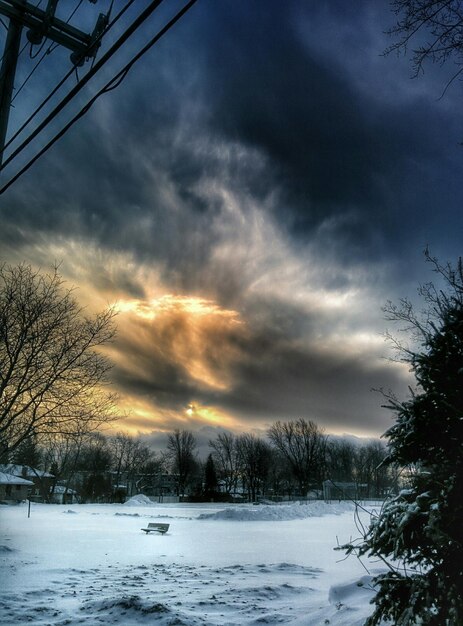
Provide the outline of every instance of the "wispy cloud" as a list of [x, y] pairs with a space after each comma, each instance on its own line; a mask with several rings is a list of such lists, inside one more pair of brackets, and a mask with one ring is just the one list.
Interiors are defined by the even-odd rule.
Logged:
[[384, 359], [382, 303], [409, 294], [423, 277], [420, 252], [427, 242], [444, 260], [460, 253], [462, 221], [458, 172], [461, 168], [460, 115], [453, 97], [443, 103], [431, 96], [435, 76], [426, 88], [410, 86], [406, 66], [377, 55], [383, 48], [389, 3], [335, 3], [203, 1], [117, 91], [112, 92], [2, 199], [0, 241], [3, 258], [14, 262], [25, 260], [45, 269], [57, 261], [63, 276], [78, 287], [77, 297], [91, 312], [114, 304], [119, 311], [117, 339], [111, 348], [114, 382], [121, 395], [121, 410], [129, 412], [125, 425], [135, 431], [164, 433], [173, 427], [259, 429], [277, 418], [308, 417], [337, 432], [380, 433], [391, 420], [371, 388], [385, 387], [406, 394], [407, 370]]

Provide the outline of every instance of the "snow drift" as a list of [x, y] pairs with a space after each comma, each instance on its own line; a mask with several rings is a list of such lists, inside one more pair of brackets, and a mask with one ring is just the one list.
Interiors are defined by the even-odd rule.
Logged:
[[199, 515], [197, 519], [229, 520], [234, 521], [286, 521], [298, 519], [303, 519], [331, 514], [339, 515], [348, 511], [352, 511], [354, 507], [352, 503], [344, 502], [333, 504], [318, 501], [305, 504], [297, 502], [287, 505], [262, 505], [250, 507], [239, 507], [229, 508], [213, 513], [204, 513]]

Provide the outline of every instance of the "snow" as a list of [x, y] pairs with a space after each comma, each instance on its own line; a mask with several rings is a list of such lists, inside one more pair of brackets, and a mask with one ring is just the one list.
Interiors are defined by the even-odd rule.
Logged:
[[[369, 604], [375, 592], [361, 563], [334, 550], [335, 546], [357, 536], [352, 507], [344, 503], [320, 503], [280, 505], [159, 504], [137, 497], [123, 505], [53, 505], [32, 503], [30, 519], [26, 505], [0, 507], [0, 623], [4, 626], [29, 622], [38, 626], [68, 626], [104, 624], [138, 625], [155, 623], [160, 626], [244, 626], [281, 623], [296, 626], [360, 626], [371, 611]], [[170, 529], [166, 535], [142, 533], [141, 528], [154, 519], [169, 519]], [[371, 575], [379, 574], [378, 563], [368, 567]]]
[[0, 484], [4, 484], [9, 485], [7, 484], [18, 485], [33, 485], [33, 482], [13, 475], [2, 472], [0, 472]]
[[51, 474], [44, 471], [40, 470], [27, 466], [15, 464], [2, 464], [0, 467], [0, 471], [16, 476], [21, 477], [25, 475], [30, 478], [38, 477], [43, 478], [54, 478], [54, 475]]
[[347, 511], [354, 512], [354, 505], [351, 503], [342, 502], [338, 504], [330, 504], [320, 501], [307, 504], [303, 504], [295, 503], [287, 505], [263, 505], [251, 507], [245, 507], [241, 506], [232, 508], [228, 508], [214, 513], [204, 513], [199, 515], [199, 519], [233, 520], [236, 521], [281, 521], [297, 519], [305, 519], [311, 517], [317, 517], [328, 514], [333, 514], [337, 515]]
[[143, 494], [138, 494], [127, 500], [124, 504], [124, 506], [153, 506], [153, 501], [149, 498]]

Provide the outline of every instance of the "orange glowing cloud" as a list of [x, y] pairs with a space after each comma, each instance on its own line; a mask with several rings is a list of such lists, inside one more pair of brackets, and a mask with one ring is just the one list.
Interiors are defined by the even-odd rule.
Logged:
[[113, 429], [119, 431], [121, 427], [133, 435], [150, 433], [154, 431], [162, 433], [171, 432], [174, 428], [185, 429], [198, 429], [205, 426], [216, 426], [235, 431], [241, 430], [246, 426], [227, 413], [216, 406], [205, 406], [193, 401], [185, 408], [178, 411], [154, 406], [153, 404], [138, 397], [127, 395], [121, 397], [120, 408], [126, 412], [127, 416], [114, 424]]
[[[137, 356], [145, 354], [145, 358], [138, 358], [138, 363], [130, 362], [130, 368], [135, 368], [139, 375], [143, 377], [152, 370], [145, 361], [151, 357], [153, 362], [164, 361], [182, 368], [191, 379], [208, 388], [223, 391], [228, 389], [232, 383], [230, 367], [239, 357], [239, 351], [229, 339], [244, 326], [237, 311], [223, 309], [213, 301], [198, 297], [167, 294], [158, 298], [147, 300], [130, 300], [120, 301], [117, 306], [119, 313], [118, 321], [121, 334], [138, 345]], [[126, 361], [127, 353], [120, 352], [114, 356], [120, 366], [129, 365]]]

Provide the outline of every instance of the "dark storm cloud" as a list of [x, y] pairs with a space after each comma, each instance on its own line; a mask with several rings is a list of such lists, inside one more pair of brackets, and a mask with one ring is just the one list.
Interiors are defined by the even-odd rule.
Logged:
[[[309, 228], [328, 215], [346, 211], [353, 207], [362, 212], [362, 222], [348, 235], [356, 252], [360, 252], [360, 241], [368, 248], [367, 230], [378, 229], [396, 230], [397, 213], [406, 208], [404, 201], [394, 202], [393, 188], [413, 188], [421, 213], [428, 213], [438, 197], [433, 188], [426, 184], [427, 170], [433, 168], [455, 144], [455, 125], [450, 117], [435, 110], [435, 103], [419, 98], [397, 105], [378, 102], [374, 96], [360, 92], [342, 69], [342, 55], [349, 55], [349, 49], [338, 48], [338, 64], [322, 57], [317, 46], [326, 33], [307, 33], [307, 42], [297, 30], [296, 18], [305, 13], [309, 23], [311, 8], [305, 3], [289, 3], [287, 11], [278, 10], [280, 5], [269, 2], [264, 7], [260, 4], [246, 5], [246, 20], [240, 3], [224, 5], [209, 17], [212, 36], [208, 38], [210, 55], [205, 78], [211, 87], [207, 93], [212, 110], [211, 119], [215, 131], [262, 150], [273, 166], [273, 182], [283, 190], [282, 205], [292, 209], [296, 229]], [[351, 39], [347, 43], [354, 43], [363, 16], [357, 11], [345, 17], [351, 21]], [[342, 3], [333, 2], [334, 10], [342, 10]]]
[[[134, 320], [133, 332], [126, 331], [116, 343], [116, 350], [121, 358], [116, 358], [115, 381], [127, 393], [157, 407], [161, 416], [157, 418], [157, 426], [185, 427], [185, 409], [192, 401], [200, 407], [223, 411], [224, 415], [233, 416], [235, 424], [250, 429], [280, 419], [308, 418], [321, 423], [329, 430], [342, 431], [348, 424], [358, 432], [375, 434], [387, 428], [390, 417], [380, 408], [381, 398], [371, 388], [393, 389], [399, 395], [405, 394], [408, 380], [404, 370], [378, 358], [376, 345], [351, 346], [334, 342], [329, 346], [308, 340], [318, 324], [316, 316], [274, 300], [255, 304], [254, 314], [248, 316], [246, 323], [236, 324], [235, 318], [217, 319], [217, 311], [209, 316], [195, 319], [174, 307], [149, 321]], [[202, 424], [201, 416], [193, 414], [188, 421], [189, 428], [195, 428]], [[147, 418], [135, 416], [130, 419], [131, 426], [142, 428]], [[178, 416], [161, 417], [164, 411], [177, 411]]]
[[[453, 98], [436, 103], [438, 91], [409, 89], [407, 64], [377, 57], [383, 49], [387, 3], [333, 1], [325, 3], [231, 0], [202, 0], [117, 89], [103, 98], [1, 201], [0, 245], [11, 256], [23, 254], [43, 264], [49, 249], [65, 250], [62, 260], [73, 278], [88, 264], [85, 280], [95, 292], [148, 302], [151, 289], [211, 298], [219, 306], [238, 310], [246, 330], [213, 325], [201, 326], [202, 347], [197, 346], [197, 333], [178, 312], [158, 326], [141, 321], [127, 328], [121, 315], [114, 378], [119, 389], [165, 411], [182, 411], [192, 399], [239, 416], [244, 422], [306, 416], [339, 430], [344, 422], [366, 431], [382, 431], [387, 424], [371, 386], [406, 391], [403, 372], [378, 361], [379, 345], [348, 346], [350, 335], [363, 329], [372, 335], [380, 328], [380, 304], [417, 280], [416, 262], [425, 243], [446, 259], [460, 252], [462, 223], [459, 186], [462, 155], [457, 145], [461, 124], [455, 113]], [[155, 267], [156, 279], [139, 277], [132, 266]], [[328, 306], [330, 295], [350, 294], [346, 305]], [[193, 344], [200, 373], [185, 357]], [[151, 417], [141, 416], [138, 423], [145, 428]], [[182, 421], [171, 415], [172, 425]]]
[[[202, 2], [136, 69], [134, 75], [93, 110], [4, 200], [3, 217], [26, 229], [39, 229], [53, 234], [78, 233], [119, 250], [128, 248], [142, 259], [162, 259], [182, 275], [207, 263], [209, 249], [208, 226], [220, 208], [196, 190], [199, 182], [208, 177], [241, 189], [260, 202], [276, 193], [276, 200], [269, 209], [282, 225], [304, 241], [313, 237], [316, 230], [327, 219], [351, 214], [353, 219], [341, 220], [332, 233], [337, 243], [336, 253], [341, 260], [386, 258], [392, 253], [402, 256], [405, 241], [420, 250], [425, 243], [440, 245], [445, 229], [437, 215], [448, 214], [458, 222], [459, 198], [455, 175], [458, 128], [450, 110], [435, 102], [437, 95], [378, 100], [374, 89], [363, 91], [351, 77], [366, 73], [359, 60], [355, 71], [342, 65], [372, 17], [367, 4], [361, 2], [354, 12], [339, 2], [328, 3], [325, 17], [304, 2], [294, 1], [282, 8], [280, 2], [238, 2]], [[336, 18], [346, 33], [339, 43], [333, 42], [329, 56], [323, 53], [322, 40], [332, 35], [331, 24]], [[225, 157], [213, 147], [237, 144], [261, 157], [258, 166], [238, 151]], [[377, 56], [384, 47], [379, 35], [386, 27], [387, 12], [382, 6], [373, 24], [381, 43], [368, 54]], [[409, 79], [405, 62], [396, 78], [399, 86]], [[300, 27], [316, 18], [317, 30]]]
[[320, 351], [312, 347], [293, 346], [285, 340], [277, 342], [257, 337], [246, 347], [249, 351], [248, 358], [243, 358], [239, 368], [239, 378], [231, 394], [222, 399], [222, 405], [234, 414], [264, 418], [270, 423], [276, 419], [297, 419], [301, 416], [322, 424], [329, 430], [341, 431], [347, 423], [366, 433], [382, 432], [387, 426], [388, 416], [380, 409], [381, 399], [373, 390], [381, 388], [394, 390], [399, 395], [407, 394], [405, 377], [385, 363], [372, 365], [372, 355], [367, 352], [355, 355], [343, 354], [342, 350]]
[[[137, 69], [137, 74], [88, 117], [35, 170], [41, 185], [31, 173], [20, 190], [11, 193], [9, 204], [16, 220], [18, 202], [25, 206], [22, 212], [27, 223], [54, 233], [77, 230], [117, 248], [133, 248], [139, 255], [169, 258], [169, 263], [182, 262], [167, 242], [188, 241], [186, 231], [203, 232], [216, 208], [195, 191], [195, 185], [205, 177], [224, 177], [260, 201], [273, 191], [279, 194], [273, 209], [277, 218], [297, 235], [308, 238], [324, 219], [354, 211], [358, 218], [342, 225], [339, 253], [347, 249], [351, 257], [374, 257], [400, 247], [418, 218], [430, 227], [418, 233], [419, 237], [434, 229], [436, 206], [442, 204], [442, 188], [446, 189], [445, 211], [456, 210], [455, 186], [439, 165], [453, 154], [452, 143], [457, 132], [452, 118], [431, 99], [416, 98], [398, 103], [377, 101], [375, 94], [362, 92], [343, 67], [342, 60], [369, 15], [363, 2], [363, 11], [346, 10], [340, 2], [330, 3], [324, 23], [317, 15], [318, 32], [305, 32], [297, 25], [301, 19], [310, 24], [312, 8], [302, 1], [289, 2], [283, 11], [280, 2], [203, 2], [185, 20]], [[227, 160], [198, 147], [206, 136], [229, 144], [235, 142], [258, 152], [266, 163], [257, 170], [236, 156]], [[320, 42], [327, 34], [331, 17], [341, 15], [352, 33], [326, 58], [320, 51]], [[207, 259], [207, 237], [195, 249], [199, 266]], [[181, 208], [181, 220], [173, 216], [169, 201]], [[175, 189], [174, 197], [166, 199], [166, 189]], [[377, 21], [378, 34], [387, 26]], [[138, 227], [146, 216], [151, 222]], [[420, 246], [427, 242], [420, 239], [414, 244]], [[399, 216], [403, 227], [397, 229]]]

